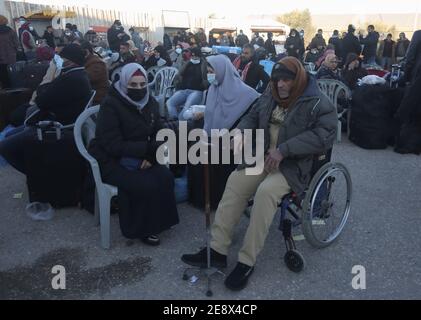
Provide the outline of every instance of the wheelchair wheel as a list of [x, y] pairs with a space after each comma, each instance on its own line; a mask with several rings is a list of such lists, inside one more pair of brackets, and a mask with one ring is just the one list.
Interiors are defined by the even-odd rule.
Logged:
[[291, 250], [286, 253], [284, 257], [284, 261], [288, 268], [290, 270], [293, 272], [298, 273], [302, 271], [304, 269], [305, 263], [304, 257], [298, 251], [294, 250]]
[[310, 185], [303, 203], [302, 224], [303, 233], [308, 243], [314, 247], [319, 248], [324, 248], [332, 244], [340, 235], [348, 219], [351, 207], [352, 193], [352, 181], [348, 170], [344, 165], [337, 163], [328, 163], [321, 168], [312, 179]]

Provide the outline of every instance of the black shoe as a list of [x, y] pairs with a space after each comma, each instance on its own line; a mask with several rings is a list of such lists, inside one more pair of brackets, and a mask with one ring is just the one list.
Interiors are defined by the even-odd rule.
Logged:
[[[181, 260], [185, 263], [194, 267], [207, 268], [207, 248], [205, 248], [196, 254], [186, 254], [181, 257]], [[226, 268], [227, 266], [227, 256], [219, 253], [212, 249], [211, 250], [211, 255], [210, 253], [211, 262], [211, 266], [217, 268]]]
[[151, 235], [151, 236], [143, 238], [140, 240], [144, 243], [151, 246], [159, 246], [160, 244], [160, 239], [155, 235]]
[[235, 291], [239, 291], [245, 288], [248, 282], [248, 278], [250, 277], [254, 270], [254, 268], [238, 262], [235, 268], [226, 279], [225, 282], [225, 286], [229, 289]]

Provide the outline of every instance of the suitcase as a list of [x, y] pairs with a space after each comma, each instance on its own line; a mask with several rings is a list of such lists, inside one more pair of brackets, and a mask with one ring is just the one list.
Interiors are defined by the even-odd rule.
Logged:
[[24, 149], [24, 154], [25, 170], [30, 202], [50, 203], [54, 208], [73, 207], [80, 205], [84, 179], [86, 174], [86, 165], [85, 161], [79, 153], [76, 146], [73, 135], [73, 128], [68, 128], [62, 127], [60, 123], [49, 121], [41, 121], [35, 126], [34, 137], [25, 142]]
[[0, 131], [2, 131], [7, 125], [11, 124], [11, 116], [14, 111], [21, 105], [25, 104], [29, 102], [32, 96], [32, 90], [28, 89], [7, 89], [3, 90], [0, 90]]
[[350, 126], [349, 139], [355, 144], [364, 149], [386, 149], [393, 140], [396, 134], [396, 122], [394, 115], [399, 105], [398, 93], [396, 89], [392, 89], [385, 85], [365, 85], [357, 87], [353, 94], [350, 122]]

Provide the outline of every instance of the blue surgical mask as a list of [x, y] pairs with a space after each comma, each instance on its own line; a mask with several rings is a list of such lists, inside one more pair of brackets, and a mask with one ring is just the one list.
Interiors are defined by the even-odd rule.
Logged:
[[58, 69], [62, 69], [63, 67], [64, 60], [63, 62], [63, 60], [59, 55], [55, 54], [53, 60], [54, 58], [54, 62], [57, 68]]
[[211, 83], [211, 85], [214, 84], [216, 85], [217, 83], [216, 76], [217, 75], [213, 73], [211, 74], [207, 74], [207, 79], [210, 85]]
[[175, 50], [177, 54], [181, 54], [182, 53], [182, 49], [180, 48], [178, 48]]

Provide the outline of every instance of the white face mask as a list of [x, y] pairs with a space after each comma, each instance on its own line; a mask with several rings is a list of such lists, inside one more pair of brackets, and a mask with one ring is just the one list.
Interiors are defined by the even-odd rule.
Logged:
[[189, 61], [191, 61], [191, 63], [195, 65], [200, 64], [200, 59], [193, 58]]
[[54, 62], [58, 70], [62, 69], [64, 61], [63, 60], [59, 55], [55, 54], [53, 60], [54, 58]]
[[182, 53], [182, 49], [180, 48], [178, 48], [175, 50], [177, 54], [181, 54]]
[[31, 25], [29, 28], [30, 31], [33, 31], [34, 29]]
[[211, 74], [207, 74], [207, 79], [209, 83], [210, 84], [212, 85], [213, 84], [217, 85], [216, 74], [212, 73]]

